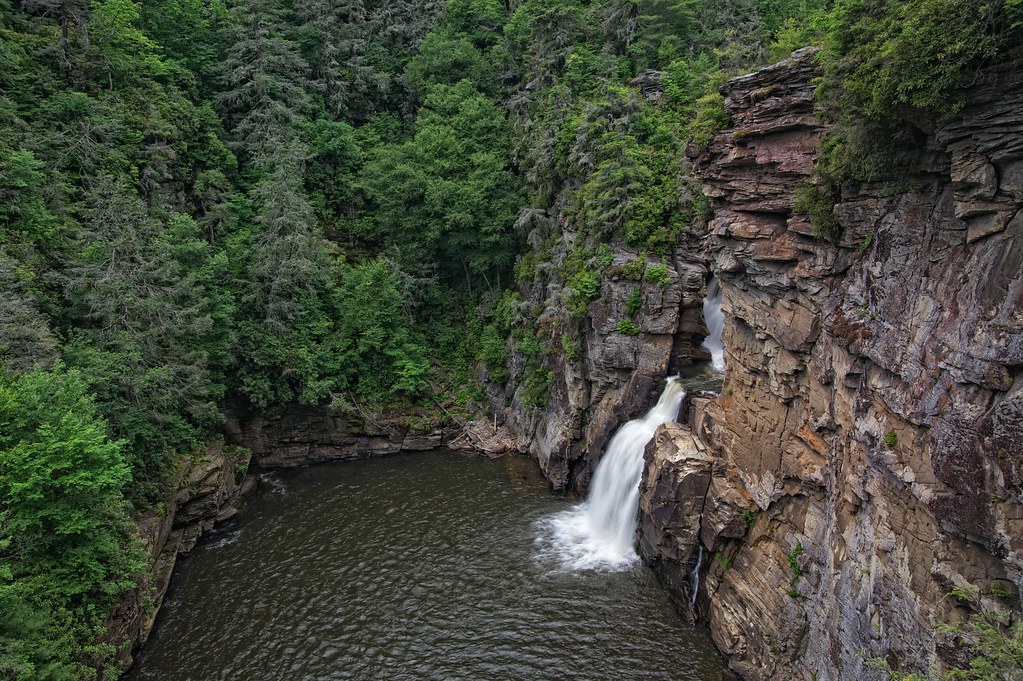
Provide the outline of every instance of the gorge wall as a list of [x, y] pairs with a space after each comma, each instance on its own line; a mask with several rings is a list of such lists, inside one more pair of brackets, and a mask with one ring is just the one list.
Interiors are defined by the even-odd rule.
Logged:
[[985, 71], [973, 87], [971, 103], [956, 120], [925, 131], [927, 140], [896, 186], [881, 183], [847, 191], [835, 208], [842, 236], [826, 241], [793, 208], [798, 186], [812, 178], [826, 125], [813, 114], [813, 51], [804, 51], [777, 65], [730, 81], [724, 91], [732, 127], [719, 134], [697, 165], [714, 208], [706, 250], [724, 291], [726, 364], [724, 390], [715, 400], [695, 400], [691, 426], [663, 426], [648, 449], [642, 500], [640, 550], [678, 595], [687, 597], [699, 552], [706, 558], [696, 606], [734, 670], [749, 679], [887, 679], [864, 662], [879, 657], [893, 669], [933, 674], [965, 660], [967, 653], [935, 625], [958, 622], [982, 610], [1019, 612], [1023, 570], [1023, 139], [1023, 69], [1019, 57]]
[[[506, 387], [489, 384], [489, 401], [520, 449], [537, 459], [553, 489], [585, 491], [600, 453], [619, 425], [642, 414], [656, 399], [665, 376], [696, 358], [710, 357], [699, 345], [707, 333], [701, 310], [706, 291], [707, 266], [701, 254], [704, 234], [698, 229], [687, 234], [662, 258], [619, 243], [611, 246], [611, 261], [601, 268], [599, 297], [591, 302], [581, 320], [566, 314], [566, 284], [555, 270], [571, 250], [582, 243], [583, 237], [566, 221], [554, 239], [550, 263], [526, 289], [522, 315], [536, 319], [536, 336], [549, 349], [542, 366], [552, 374], [545, 405], [529, 406], [524, 399], [526, 358], [512, 346], [511, 361], [512, 379]], [[566, 333], [577, 337], [578, 351], [573, 356], [558, 338]], [[618, 321], [631, 318], [638, 330], [631, 335], [618, 329]], [[637, 311], [630, 313], [630, 297], [638, 290], [642, 301]], [[533, 241], [552, 240], [539, 229], [529, 238]], [[656, 268], [664, 269], [659, 281], [645, 274]]]

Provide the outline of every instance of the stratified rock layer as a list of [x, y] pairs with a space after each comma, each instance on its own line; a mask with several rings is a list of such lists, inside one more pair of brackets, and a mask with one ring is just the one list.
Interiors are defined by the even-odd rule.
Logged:
[[[834, 211], [843, 229], [836, 243], [820, 238], [793, 206], [797, 185], [811, 179], [825, 127], [812, 113], [813, 52], [800, 52], [787, 61], [729, 82], [724, 93], [733, 127], [718, 136], [698, 165], [715, 210], [708, 251], [724, 291], [726, 376], [721, 396], [697, 412], [694, 433], [662, 429], [649, 456], [641, 542], [645, 555], [684, 593], [695, 558], [694, 521], [708, 561], [697, 607], [708, 617], [715, 642], [746, 679], [882, 679], [864, 660], [881, 657], [893, 669], [936, 674], [966, 656], [935, 624], [959, 621], [980, 609], [1018, 611], [1023, 565], [1023, 188], [1023, 70], [1019, 59], [987, 70], [973, 89], [973, 103], [956, 121], [936, 128], [898, 186], [865, 186], [844, 196]], [[678, 519], [664, 499], [674, 495], [676, 503], [702, 515]], [[951, 589], [979, 588], [966, 602], [946, 596]]]
[[[512, 382], [501, 388], [490, 386], [491, 403], [522, 451], [535, 457], [553, 489], [584, 491], [606, 443], [621, 424], [641, 414], [655, 402], [666, 376], [696, 358], [710, 357], [700, 345], [707, 332], [701, 311], [708, 273], [697, 234], [688, 234], [669, 256], [655, 257], [619, 243], [612, 246], [612, 261], [602, 272], [599, 298], [591, 302], [581, 320], [567, 315], [565, 301], [568, 291], [556, 270], [556, 264], [583, 239], [566, 224], [557, 239], [553, 262], [526, 288], [525, 315], [536, 314], [536, 335], [547, 350], [542, 369], [551, 371], [553, 376], [544, 406], [530, 406], [524, 402], [525, 358], [512, 347]], [[578, 354], [570, 357], [561, 341], [562, 335], [578, 339]], [[621, 320], [632, 320], [640, 331], [634, 335], [623, 334], [617, 327]], [[640, 280], [641, 273], [663, 267], [664, 281]], [[629, 312], [630, 299], [638, 290], [642, 304], [636, 312]]]
[[130, 666], [134, 650], [148, 638], [169, 585], [178, 556], [189, 553], [199, 538], [218, 522], [228, 519], [237, 513], [242, 496], [254, 487], [255, 480], [247, 474], [251, 454], [245, 449], [225, 446], [219, 441], [213, 441], [180, 462], [168, 498], [136, 520], [139, 535], [147, 549], [153, 568], [137, 588], [123, 595], [108, 618], [104, 640], [120, 647], [117, 664], [123, 668]]

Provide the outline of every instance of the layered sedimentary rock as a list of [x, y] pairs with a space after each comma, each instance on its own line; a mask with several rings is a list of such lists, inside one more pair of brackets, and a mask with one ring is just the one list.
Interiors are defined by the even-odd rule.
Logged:
[[230, 412], [224, 430], [229, 442], [242, 446], [251, 451], [253, 463], [263, 468], [286, 468], [335, 461], [354, 460], [405, 452], [430, 450], [445, 446], [458, 435], [460, 429], [449, 423], [425, 429], [409, 427], [407, 417], [390, 415], [356, 418], [325, 406], [312, 406], [295, 404], [272, 416], [236, 408]]
[[168, 498], [137, 520], [138, 533], [143, 542], [153, 566], [149, 576], [142, 581], [139, 586], [122, 597], [108, 619], [104, 640], [120, 647], [117, 662], [122, 667], [130, 666], [134, 649], [145, 642], [151, 630], [169, 584], [178, 557], [191, 551], [198, 539], [217, 523], [237, 514], [242, 496], [254, 486], [254, 479], [247, 473], [250, 460], [250, 453], [243, 448], [225, 447], [221, 441], [214, 441], [181, 461]]
[[[793, 208], [798, 185], [812, 179], [825, 125], [813, 114], [813, 52], [800, 52], [785, 62], [729, 82], [725, 107], [734, 125], [719, 135], [698, 164], [714, 208], [708, 256], [724, 290], [726, 373], [722, 395], [696, 410], [693, 430], [663, 429], [648, 454], [641, 548], [680, 595], [685, 595], [700, 543], [709, 557], [697, 604], [733, 668], [749, 679], [882, 679], [865, 661], [877, 657], [895, 669], [935, 674], [969, 656], [935, 625], [960, 621], [981, 610], [1019, 611], [1023, 566], [1023, 136], [1023, 70], [1019, 58], [985, 71], [972, 90], [972, 103], [957, 120], [921, 133], [927, 138], [899, 182], [848, 190], [835, 208], [842, 236], [825, 240]], [[669, 511], [672, 496], [697, 518]]]
[[[490, 401], [521, 449], [536, 458], [554, 489], [583, 491], [587, 487], [599, 454], [618, 426], [644, 412], [656, 398], [665, 376], [695, 358], [708, 356], [699, 346], [707, 331], [701, 314], [707, 271], [694, 235], [690, 235], [666, 258], [654, 257], [618, 243], [613, 248], [613, 261], [602, 271], [599, 297], [590, 303], [582, 320], [569, 320], [565, 310], [566, 287], [555, 272], [541, 273], [527, 289], [526, 309], [537, 312], [536, 335], [549, 350], [541, 368], [553, 372], [546, 403], [541, 407], [524, 404], [526, 359], [512, 347], [512, 381], [503, 388], [491, 386]], [[579, 235], [567, 231], [560, 236], [554, 259], [564, 258]], [[580, 337], [578, 352], [572, 357], [559, 339], [565, 333]], [[642, 271], [662, 267], [666, 273], [664, 282], [640, 280]], [[633, 320], [640, 332], [630, 336], [618, 329], [620, 320]], [[637, 312], [629, 313], [630, 297], [638, 288], [642, 302]], [[581, 331], [569, 331], [567, 327], [577, 323]]]

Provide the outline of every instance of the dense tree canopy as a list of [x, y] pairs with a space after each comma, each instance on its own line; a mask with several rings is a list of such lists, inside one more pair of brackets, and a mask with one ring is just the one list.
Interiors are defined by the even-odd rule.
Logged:
[[[91, 678], [112, 652], [96, 644], [98, 628], [117, 594], [135, 582], [142, 569], [127, 518], [165, 498], [176, 462], [218, 431], [225, 407], [267, 411], [290, 403], [327, 404], [357, 412], [431, 405], [430, 386], [482, 364], [496, 382], [511, 380], [506, 363], [510, 335], [529, 358], [529, 394], [540, 401], [552, 378], [512, 283], [564, 286], [568, 314], [580, 317], [601, 289], [593, 264], [612, 241], [663, 254], [706, 209], [685, 163], [685, 144], [706, 144], [727, 121], [718, 87], [728, 75], [812, 41], [825, 45], [824, 106], [846, 124], [831, 143], [830, 168], [845, 179], [868, 176], [870, 155], [857, 153], [855, 121], [870, 120], [890, 131], [907, 115], [953, 114], [972, 71], [1015, 40], [1023, 20], [1021, 1], [913, 0], [522, 0], [0, 0], [0, 610], [0, 675], [18, 680]], [[571, 230], [578, 246], [561, 264], [545, 261], [559, 230]], [[563, 351], [578, 352], [567, 334]]]

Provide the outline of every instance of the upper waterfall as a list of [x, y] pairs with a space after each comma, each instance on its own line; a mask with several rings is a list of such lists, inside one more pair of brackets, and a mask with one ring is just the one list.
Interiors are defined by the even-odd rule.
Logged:
[[639, 484], [643, 469], [643, 451], [659, 425], [676, 419], [685, 392], [676, 377], [669, 380], [656, 405], [644, 416], [624, 424], [609, 442], [604, 455], [597, 466], [588, 498], [582, 505], [547, 518], [545, 530], [549, 530], [549, 546], [564, 565], [574, 569], [621, 569], [639, 560], [634, 548], [639, 498]]
[[703, 345], [711, 354], [713, 367], [717, 370], [722, 372], [725, 370], [724, 353], [724, 346], [722, 338], [724, 327], [724, 315], [722, 311], [723, 292], [716, 278], [712, 278], [707, 285], [707, 295], [704, 301], [704, 316], [710, 335], [704, 340]]

